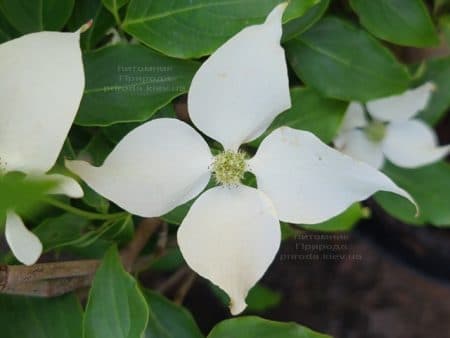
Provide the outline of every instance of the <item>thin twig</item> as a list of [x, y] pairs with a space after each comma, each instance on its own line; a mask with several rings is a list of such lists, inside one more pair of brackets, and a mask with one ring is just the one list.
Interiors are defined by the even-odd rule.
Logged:
[[126, 248], [122, 250], [121, 254], [122, 262], [126, 270], [130, 271], [139, 254], [145, 246], [150, 238], [157, 230], [163, 223], [160, 219], [156, 218], [148, 218], [141, 221], [140, 225], [136, 231], [132, 241], [128, 244]]
[[[100, 264], [99, 260], [82, 260], [78, 261], [72, 261], [48, 263], [39, 263], [32, 266], [18, 266], [0, 265], [0, 292], [3, 293], [40, 296], [43, 297], [51, 297], [60, 295], [87, 286], [91, 283], [94, 274]], [[159, 227], [162, 223], [161, 219], [151, 218], [142, 221], [136, 231], [132, 240], [121, 252], [122, 262], [127, 270], [130, 270], [141, 251], [149, 239]]]
[[180, 268], [173, 274], [161, 284], [157, 287], [156, 286], [156, 291], [161, 292], [159, 293], [164, 293], [171, 289], [182, 280], [183, 277], [190, 272], [190, 269], [186, 266], [184, 266]]
[[159, 258], [163, 256], [166, 250], [167, 245], [168, 241], [168, 223], [163, 223], [160, 231], [158, 235], [158, 239], [154, 250], [151, 254], [141, 257], [137, 259], [133, 267], [133, 271], [137, 274], [150, 268], [153, 263]]
[[191, 288], [196, 278], [196, 274], [192, 271], [190, 271], [181, 285], [177, 291], [174, 297], [174, 303], [180, 305], [182, 304], [187, 294]]

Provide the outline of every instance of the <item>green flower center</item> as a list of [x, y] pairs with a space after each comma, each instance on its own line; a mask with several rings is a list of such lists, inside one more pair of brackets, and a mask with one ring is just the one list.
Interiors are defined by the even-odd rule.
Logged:
[[377, 121], [372, 121], [364, 130], [368, 138], [372, 141], [377, 143], [382, 141], [384, 138], [386, 133], [386, 129], [385, 125], [381, 122]]
[[246, 154], [243, 152], [235, 152], [227, 150], [218, 154], [215, 159], [212, 165], [212, 171], [216, 180], [218, 184], [229, 185], [238, 184], [243, 179], [244, 175], [247, 170], [246, 158]]

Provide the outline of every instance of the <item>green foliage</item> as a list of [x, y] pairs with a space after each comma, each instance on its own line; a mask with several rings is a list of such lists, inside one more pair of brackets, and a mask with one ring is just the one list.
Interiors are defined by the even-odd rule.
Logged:
[[14, 210], [20, 214], [27, 213], [31, 211], [40, 204], [46, 195], [51, 189], [56, 187], [57, 183], [46, 179], [35, 180], [28, 178], [23, 174], [18, 172], [11, 172], [4, 175], [0, 175], [0, 219], [3, 217], [7, 210]]
[[437, 45], [439, 42], [439, 38], [424, 2], [420, 0], [350, 0], [350, 4], [358, 15], [363, 26], [370, 32], [379, 38], [399, 45], [420, 47]]
[[320, 0], [317, 4], [312, 7], [303, 15], [288, 22], [283, 25], [283, 34], [282, 41], [284, 42], [289, 40], [299, 35], [308, 29], [312, 26], [323, 16], [327, 9], [330, 3], [330, 0]]
[[433, 94], [431, 99], [426, 109], [418, 116], [431, 124], [435, 124], [441, 120], [450, 107], [450, 56], [445, 58], [432, 60], [426, 63], [425, 73], [420, 82], [431, 81], [436, 84], [436, 89]]
[[291, 92], [292, 107], [288, 110], [280, 114], [273, 122], [262, 136], [252, 143], [252, 145], [257, 145], [269, 134], [274, 130], [282, 126], [288, 126], [297, 129], [309, 131], [313, 133], [320, 138], [323, 142], [328, 143], [335, 137], [348, 104], [347, 102], [340, 101], [323, 97], [319, 92], [311, 88], [293, 88]]
[[136, 280], [125, 271], [122, 265], [116, 248], [113, 246], [107, 251], [101, 265], [96, 273], [90, 292], [83, 323], [83, 338], [138, 338], [142, 336], [148, 322], [149, 310], [145, 299], [137, 284]]
[[74, 0], [0, 0], [0, 9], [13, 27], [22, 33], [27, 33], [45, 30], [59, 30], [65, 25], [71, 14], [74, 4]]
[[364, 102], [375, 98], [387, 96], [405, 91], [409, 84], [409, 75], [405, 67], [399, 63], [391, 53], [376, 40], [363, 30], [356, 28], [345, 21], [332, 17], [326, 17], [305, 33], [293, 39], [286, 43], [286, 49], [289, 61], [295, 72], [306, 84], [310, 85], [326, 96], [350, 101], [354, 100]]
[[93, 21], [91, 28], [80, 36], [80, 43], [83, 50], [89, 50], [93, 49], [105, 38], [105, 34], [109, 29], [113, 27], [114, 22], [114, 18], [102, 4], [102, 0], [76, 0], [72, 15], [67, 24], [70, 31], [75, 31], [85, 23], [92, 19]]
[[410, 193], [419, 206], [420, 210], [419, 216], [415, 218], [415, 211], [413, 206], [403, 199], [388, 193], [378, 193], [375, 197], [376, 201], [390, 214], [399, 219], [409, 224], [424, 225], [422, 224], [430, 223], [437, 226], [446, 227], [450, 226], [450, 211], [449, 207], [450, 195], [450, 164], [441, 161], [441, 162], [416, 169], [404, 169], [396, 167], [390, 164], [386, 164], [383, 170], [391, 179], [401, 187]]
[[159, 109], [166, 105], [174, 98], [186, 92], [193, 76], [198, 67], [198, 63], [173, 59], [159, 54], [145, 47], [136, 45], [117, 45], [84, 54], [84, 58], [86, 78], [86, 85], [84, 94], [76, 120], [77, 124], [85, 126], [105, 126], [125, 122], [141, 122], [147, 120]]
[[[213, 1], [207, 0], [200, 0], [195, 2], [177, 1], [163, 1], [155, 2], [144, 0], [131, 0], [128, 9], [125, 20], [122, 26], [124, 30], [145, 44], [167, 55], [180, 58], [197, 58], [210, 54], [229, 38], [245, 27], [252, 24], [261, 23], [274, 6], [283, 1], [277, 0], [242, 0], [238, 1], [220, 0]], [[302, 15], [311, 6], [315, 4], [318, 0], [292, 0], [287, 10], [284, 18], [288, 21]]]
[[186, 310], [180, 306], [178, 306], [159, 294], [145, 289], [144, 295], [150, 310], [149, 321], [145, 333], [145, 338], [176, 338], [180, 337], [187, 338], [200, 338], [204, 337], [200, 331], [191, 314]]
[[249, 316], [247, 317], [242, 317], [226, 320], [216, 325], [207, 337], [208, 338], [229, 338], [233, 337], [246, 338], [316, 338], [331, 338], [330, 336], [318, 333], [295, 323], [283, 323], [266, 320], [258, 317]]
[[78, 301], [74, 295], [67, 295], [48, 299], [18, 296], [0, 295], [0, 315], [1, 337], [5, 338], [78, 338], [82, 337], [82, 309]]
[[38, 225], [33, 231], [40, 239], [43, 244], [45, 251], [53, 250], [57, 248], [68, 247], [72, 249], [77, 248], [82, 248], [98, 244], [99, 243], [109, 246], [115, 242], [121, 243], [130, 240], [132, 236], [134, 227], [133, 221], [131, 215], [121, 218], [104, 221], [100, 226], [93, 226], [91, 222], [85, 218], [74, 214], [66, 213], [60, 216], [48, 218]]

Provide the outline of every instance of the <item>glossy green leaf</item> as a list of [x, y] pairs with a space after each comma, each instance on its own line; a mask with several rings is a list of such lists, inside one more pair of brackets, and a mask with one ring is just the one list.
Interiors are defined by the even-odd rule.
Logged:
[[91, 19], [93, 20], [92, 27], [80, 36], [80, 43], [83, 50], [89, 50], [93, 49], [105, 38], [105, 34], [115, 23], [114, 18], [102, 4], [102, 0], [76, 0], [72, 15], [67, 24], [68, 29], [72, 31], [76, 30]]
[[366, 32], [353, 26], [338, 18], [329, 17], [322, 20], [305, 33], [287, 42], [286, 47], [288, 59], [296, 74], [307, 84], [315, 88], [326, 96], [350, 101], [354, 100], [363, 102], [380, 97], [388, 96], [405, 91], [408, 87], [410, 78], [405, 66], [401, 65], [390, 52]]
[[446, 58], [431, 60], [426, 63], [426, 70], [421, 82], [431, 81], [436, 84], [436, 89], [434, 92], [428, 105], [424, 111], [420, 113], [419, 117], [431, 124], [435, 124], [443, 117], [450, 107], [450, 57], [446, 57]]
[[[108, 140], [114, 144], [116, 144], [120, 142], [124, 136], [137, 127], [143, 123], [119, 123], [101, 129], [103, 133], [108, 139]], [[162, 118], [176, 118], [176, 114], [174, 109], [173, 104], [168, 104], [162, 108], [153, 115], [151, 119]]]
[[327, 221], [317, 224], [305, 225], [301, 225], [301, 228], [307, 229], [312, 231], [333, 232], [339, 232], [348, 231], [352, 230], [359, 220], [363, 218], [367, 218], [369, 215], [368, 209], [362, 207], [360, 203], [355, 203], [342, 213], [338, 215]]
[[208, 338], [232, 338], [236, 337], [243, 338], [320, 338], [331, 338], [330, 336], [316, 332], [308, 328], [292, 322], [286, 323], [271, 321], [263, 319], [259, 317], [248, 316], [225, 320], [215, 326], [207, 337]]
[[292, 128], [304, 130], [312, 132], [324, 142], [327, 143], [331, 142], [334, 138], [340, 125], [348, 104], [347, 102], [326, 98], [322, 96], [319, 92], [311, 88], [293, 88], [291, 91], [292, 107], [288, 110], [280, 114], [273, 122], [262, 136], [252, 143], [255, 147], [269, 134], [274, 130], [282, 126], [288, 126]]
[[0, 0], [0, 9], [13, 27], [22, 33], [27, 33], [46, 30], [55, 31], [60, 30], [70, 17], [74, 4], [74, 0]]
[[83, 322], [83, 338], [141, 338], [147, 325], [149, 314], [149, 309], [145, 299], [137, 284], [136, 280], [125, 271], [121, 263], [116, 247], [113, 246], [107, 251], [103, 260], [95, 275], [91, 290], [90, 291]]
[[[282, 0], [201, 0], [191, 1], [185, 0], [165, 1], [131, 0], [123, 26], [124, 30], [145, 44], [167, 55], [182, 58], [196, 58], [210, 54], [232, 36], [248, 25], [262, 23], [267, 15]], [[292, 0], [284, 16], [285, 22], [304, 14], [308, 8], [315, 4], [318, 0]]]
[[187, 91], [193, 76], [198, 67], [197, 62], [178, 60], [161, 55], [148, 48], [137, 45], [116, 45], [85, 54], [84, 59], [86, 79], [86, 85], [84, 94], [75, 123], [85, 126], [105, 126], [125, 122], [140, 122], [149, 119], [157, 110], [166, 105], [174, 98]]
[[1, 338], [80, 338], [82, 329], [82, 309], [77, 299], [73, 294], [63, 296], [54, 298], [41, 298], [17, 296], [0, 295], [0, 315]]
[[414, 207], [407, 201], [395, 195], [382, 192], [375, 195], [376, 201], [391, 215], [407, 223], [419, 225], [429, 223], [438, 226], [446, 227], [450, 226], [450, 210], [449, 206], [450, 196], [450, 164], [441, 161], [435, 164], [426, 166], [416, 169], [405, 169], [396, 167], [390, 164], [385, 165], [383, 172], [402, 188], [409, 192], [416, 201], [420, 209], [420, 214], [416, 219]]
[[144, 295], [150, 310], [149, 322], [145, 334], [145, 338], [177, 338], [181, 337], [186, 338], [200, 338], [204, 337], [200, 331], [191, 314], [185, 309], [171, 302], [161, 295], [155, 292], [149, 290], [145, 290]]
[[123, 6], [129, 2], [129, 0], [102, 0], [103, 5], [118, 19], [119, 19], [119, 11]]
[[299, 35], [307, 30], [311, 27], [323, 16], [330, 4], [330, 0], [319, 0], [321, 1], [309, 9], [303, 16], [296, 18], [290, 21], [283, 25], [283, 34], [282, 41], [285, 42]]
[[350, 4], [359, 17], [361, 24], [370, 32], [379, 38], [399, 45], [422, 47], [436, 45], [439, 43], [439, 38], [430, 16], [423, 0], [350, 0]]

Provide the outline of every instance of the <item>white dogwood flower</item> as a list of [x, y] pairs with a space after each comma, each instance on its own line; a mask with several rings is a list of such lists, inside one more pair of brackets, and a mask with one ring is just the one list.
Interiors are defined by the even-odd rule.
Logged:
[[390, 162], [400, 167], [414, 168], [433, 163], [445, 157], [450, 151], [450, 145], [439, 147], [437, 137], [433, 129], [424, 122], [414, 117], [427, 106], [435, 86], [431, 83], [426, 83], [421, 86], [398, 95], [379, 99], [367, 102], [366, 106], [368, 113], [372, 119], [370, 122], [367, 118], [362, 103], [352, 102], [348, 107], [339, 135], [334, 141], [335, 147], [344, 153], [354, 158], [365, 162], [376, 168], [382, 168], [386, 157]]
[[[231, 298], [231, 314], [238, 314], [246, 308], [245, 299], [249, 290], [262, 276], [275, 257], [281, 241], [279, 220], [296, 223], [319, 223], [339, 214], [356, 201], [365, 199], [378, 190], [391, 191], [412, 200], [408, 193], [398, 187], [387, 177], [372, 167], [343, 155], [324, 144], [311, 133], [284, 127], [275, 130], [262, 142], [256, 155], [250, 159], [239, 150], [240, 145], [255, 139], [262, 134], [278, 114], [291, 106], [287, 69], [284, 52], [279, 42], [282, 32], [281, 20], [286, 4], [281, 4], [272, 11], [263, 24], [247, 27], [229, 40], [205, 61], [194, 77], [188, 94], [188, 108], [192, 121], [198, 129], [222, 144], [224, 151], [213, 157], [207, 143], [198, 132], [186, 123], [170, 118], [155, 119], [140, 126], [132, 131], [117, 145], [101, 167], [94, 167], [84, 161], [69, 161], [66, 166], [76, 173], [96, 191], [131, 213], [146, 217], [160, 216], [200, 194], [213, 176], [219, 185], [203, 192], [193, 204], [178, 231], [178, 241], [182, 254], [191, 268], [223, 289]], [[257, 189], [242, 184], [241, 179], [247, 170], [257, 177]]]
[[[15, 171], [26, 173], [28, 179], [48, 179], [56, 181], [58, 185], [51, 193], [59, 193], [74, 197], [82, 197], [83, 191], [74, 179], [58, 174], [46, 174], [53, 166], [62, 147], [76, 114], [84, 89], [84, 73], [81, 52], [79, 45], [79, 36], [81, 31], [88, 28], [89, 24], [76, 33], [42, 32], [28, 34], [0, 45], [0, 100], [2, 104], [0, 115], [0, 174]], [[27, 229], [22, 220], [13, 210], [9, 210], [6, 215], [5, 234], [8, 243], [13, 253], [20, 262], [31, 266], [38, 259], [42, 251], [42, 245], [37, 236]]]

